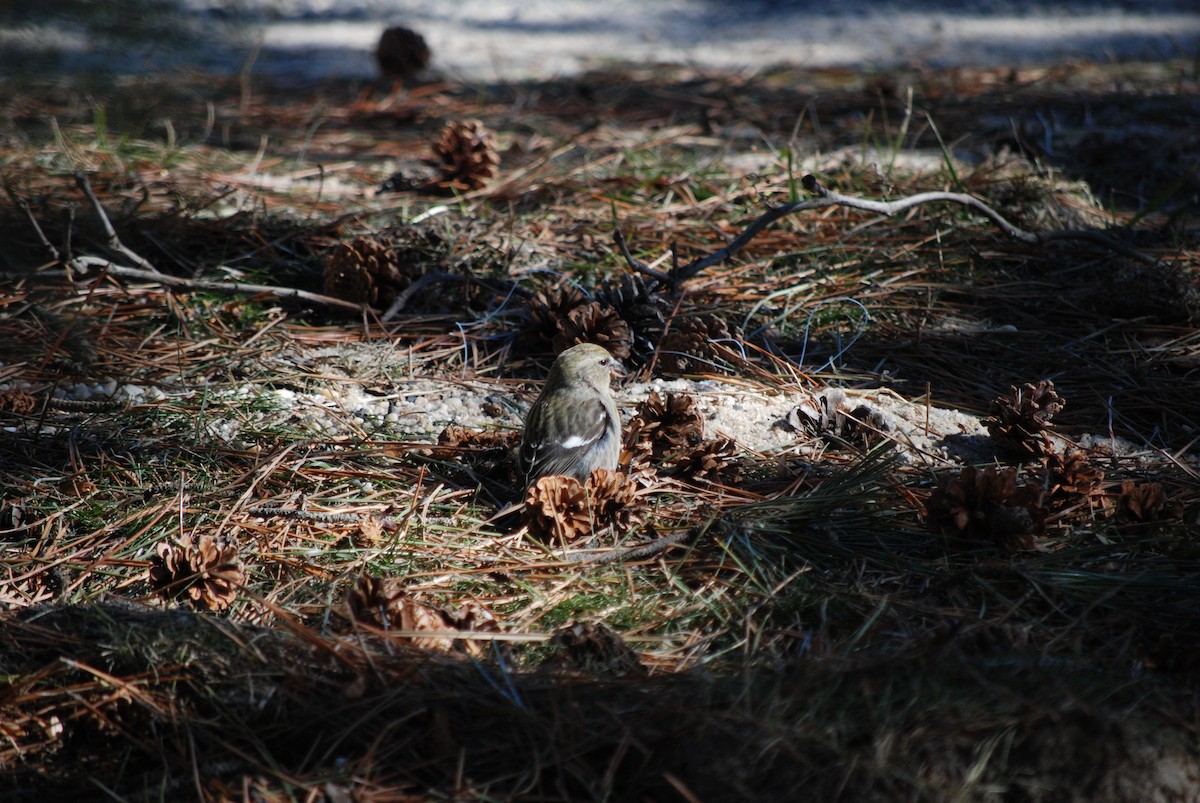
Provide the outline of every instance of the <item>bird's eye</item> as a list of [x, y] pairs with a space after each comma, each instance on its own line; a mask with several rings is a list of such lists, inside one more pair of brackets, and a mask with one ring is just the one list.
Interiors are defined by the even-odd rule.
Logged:
[[602, 365], [607, 366], [611, 364], [611, 359], [607, 357], [600, 359], [601, 366]]

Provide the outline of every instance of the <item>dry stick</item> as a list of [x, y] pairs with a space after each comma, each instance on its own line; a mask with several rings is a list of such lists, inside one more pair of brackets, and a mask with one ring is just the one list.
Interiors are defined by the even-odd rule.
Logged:
[[[133, 262], [138, 268], [123, 266], [104, 258], [87, 256], [71, 259], [65, 263], [69, 275], [72, 270], [85, 274], [92, 268], [100, 268], [113, 275], [155, 282], [166, 286], [226, 293], [254, 295], [266, 294], [285, 299], [295, 299], [317, 304], [341, 308], [358, 313], [364, 309], [365, 305], [294, 288], [237, 282], [233, 283], [188, 279], [163, 273], [147, 260], [123, 244], [85, 174], [75, 173], [76, 184], [90, 202], [106, 234], [108, 247]], [[30, 213], [31, 221], [45, 246], [61, 261], [57, 251], [49, 243]]]
[[232, 283], [189, 279], [159, 272], [142, 270], [115, 264], [105, 258], [88, 256], [72, 259], [67, 263], [69, 269], [85, 274], [93, 268], [100, 268], [112, 275], [154, 282], [171, 287], [236, 294], [256, 295], [265, 294], [285, 299], [297, 299], [312, 303], [344, 309], [357, 313], [364, 309], [364, 305], [295, 288], [236, 282]]
[[77, 185], [91, 203], [104, 230], [108, 241], [107, 244], [110, 249], [120, 254], [143, 270], [156, 274], [160, 274], [157, 268], [147, 260], [122, 243], [101, 203], [95, 194], [86, 175], [78, 171], [74, 176]]
[[656, 555], [664, 551], [670, 546], [689, 540], [695, 533], [689, 530], [677, 532], [657, 539], [647, 544], [607, 553], [594, 557], [573, 559], [569, 562], [592, 565], [605, 565], [610, 563], [636, 560]]
[[128, 402], [114, 399], [88, 400], [56, 398], [47, 396], [44, 403], [50, 408], [68, 412], [94, 412], [120, 410], [126, 410], [131, 406]]
[[500, 292], [517, 295], [528, 298], [532, 296], [532, 292], [514, 283], [502, 280], [494, 280], [468, 275], [463, 275], [445, 272], [435, 272], [423, 275], [397, 295], [393, 302], [381, 317], [382, 322], [387, 323], [404, 309], [416, 294], [431, 284], [444, 281], [453, 281], [470, 282]]
[[1092, 229], [1061, 229], [1037, 232], [1026, 231], [1011, 223], [988, 205], [973, 196], [964, 193], [932, 192], [922, 193], [892, 202], [881, 202], [854, 198], [840, 194], [823, 186], [811, 175], [807, 175], [802, 179], [803, 187], [833, 204], [871, 211], [890, 216], [924, 203], [947, 201], [971, 207], [985, 216], [1010, 237], [1028, 244], [1039, 245], [1058, 240], [1084, 240], [1094, 242], [1122, 255], [1152, 265], [1159, 264], [1157, 258], [1121, 243], [1102, 232]]
[[1018, 228], [985, 203], [967, 193], [927, 192], [889, 202], [883, 202], [846, 196], [826, 188], [812, 175], [807, 175], [801, 180], [804, 188], [820, 197], [812, 200], [798, 201], [769, 209], [753, 221], [733, 240], [724, 247], [665, 274], [655, 270], [633, 258], [619, 230], [615, 232], [615, 239], [627, 263], [632, 270], [646, 275], [667, 287], [675, 288], [707, 268], [722, 262], [747, 245], [761, 230], [775, 221], [793, 212], [841, 206], [875, 212], [889, 217], [916, 206], [936, 202], [951, 202], [970, 207], [984, 215], [1008, 236], [1025, 243], [1039, 245], [1058, 240], [1084, 240], [1099, 244], [1117, 253], [1150, 265], [1160, 264], [1157, 258], [1121, 243], [1102, 232], [1093, 229], [1032, 232]]
[[364, 522], [372, 517], [353, 513], [341, 513], [333, 511], [313, 511], [279, 507], [271, 505], [257, 505], [246, 508], [246, 513], [254, 516], [287, 518], [311, 521], [321, 523], [351, 523]]
[[614, 235], [615, 241], [627, 263], [634, 270], [652, 278], [661, 284], [668, 285], [672, 283], [671, 276], [635, 259], [632, 255], [623, 234], [619, 228], [614, 228]]
[[55, 262], [61, 261], [61, 255], [57, 248], [49, 241], [26, 200], [15, 193], [11, 187], [6, 182], [5, 189], [11, 201], [24, 212], [41, 243], [47, 250]]
[[[10, 185], [6, 181], [5, 186], [6, 192], [12, 201], [24, 212], [41, 243], [48, 252], [55, 263], [63, 264], [63, 253], [69, 256], [71, 247], [70, 238], [71, 227], [70, 223], [65, 227], [64, 240], [64, 250], [60, 252], [48, 239], [26, 200], [15, 193]], [[73, 325], [64, 329], [47, 353], [47, 358], [52, 354], [59, 352]], [[46, 415], [53, 400], [53, 387], [47, 396], [48, 402], [42, 409], [42, 415], [39, 426], [44, 423]], [[86, 297], [91, 298], [91, 290]], [[58, 380], [54, 381], [56, 388]]]

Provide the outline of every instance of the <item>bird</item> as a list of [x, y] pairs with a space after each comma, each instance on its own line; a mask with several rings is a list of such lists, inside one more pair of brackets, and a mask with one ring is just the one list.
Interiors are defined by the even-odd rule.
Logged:
[[610, 386], [613, 376], [624, 374], [620, 362], [604, 348], [595, 344], [585, 343], [570, 347], [561, 353], [552, 365], [544, 387], [526, 417], [518, 458], [527, 486], [544, 476], [556, 475], [573, 477], [584, 483], [595, 469], [617, 469], [621, 447], [621, 420]]

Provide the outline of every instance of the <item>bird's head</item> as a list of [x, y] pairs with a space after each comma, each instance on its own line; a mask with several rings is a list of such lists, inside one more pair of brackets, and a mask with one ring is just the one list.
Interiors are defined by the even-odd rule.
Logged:
[[551, 383], [567, 383], [582, 382], [600, 389], [607, 388], [614, 374], [619, 375], [624, 373], [620, 362], [604, 348], [595, 344], [585, 343], [568, 348], [558, 356], [551, 368], [549, 379]]

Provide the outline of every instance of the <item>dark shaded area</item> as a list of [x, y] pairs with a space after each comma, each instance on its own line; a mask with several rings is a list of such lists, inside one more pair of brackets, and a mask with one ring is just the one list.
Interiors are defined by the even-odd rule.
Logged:
[[[0, 26], [12, 31], [0, 52], [0, 73], [9, 78], [38, 79], [50, 74], [71, 75], [85, 81], [89, 75], [108, 78], [125, 73], [138, 74], [153, 70], [155, 65], [193, 65], [218, 70], [229, 56], [223, 53], [217, 61], [207, 57], [205, 51], [222, 50], [229, 45], [231, 32], [213, 24], [213, 19], [184, 12], [177, 0], [132, 0], [126, 2], [75, 0], [50, 0], [36, 3], [7, 3], [0, 11]], [[51, 43], [41, 42], [27, 34], [29, 26], [44, 26], [53, 32]]]
[[[1149, 679], [1121, 681], [1067, 665], [969, 660], [958, 651], [957, 638], [931, 643], [929, 654], [838, 662], [800, 662], [750, 668], [735, 675], [701, 671], [637, 681], [552, 671], [512, 676], [494, 665], [466, 664], [393, 647], [373, 638], [352, 642], [308, 635], [305, 639], [181, 612], [112, 604], [92, 607], [38, 608], [4, 617], [4, 672], [39, 675], [39, 695], [15, 688], [0, 705], [32, 762], [0, 768], [0, 786], [11, 801], [110, 799], [108, 795], [185, 797], [258, 783], [260, 791], [289, 789], [283, 779], [326, 779], [335, 787], [441, 795], [486, 791], [491, 796], [539, 800], [679, 799], [681, 788], [705, 800], [785, 800], [805, 796], [875, 801], [943, 799], [947, 789], [959, 788], [962, 799], [982, 799], [976, 786], [959, 787], [976, 769], [979, 784], [1035, 801], [1124, 801], [1143, 793], [1182, 794], [1196, 768], [1194, 755], [1169, 726], [1195, 715], [1193, 699]], [[36, 710], [57, 704], [58, 732], [37, 733]], [[1005, 750], [980, 763], [979, 745], [1003, 739]], [[96, 675], [136, 693], [118, 697]]]

